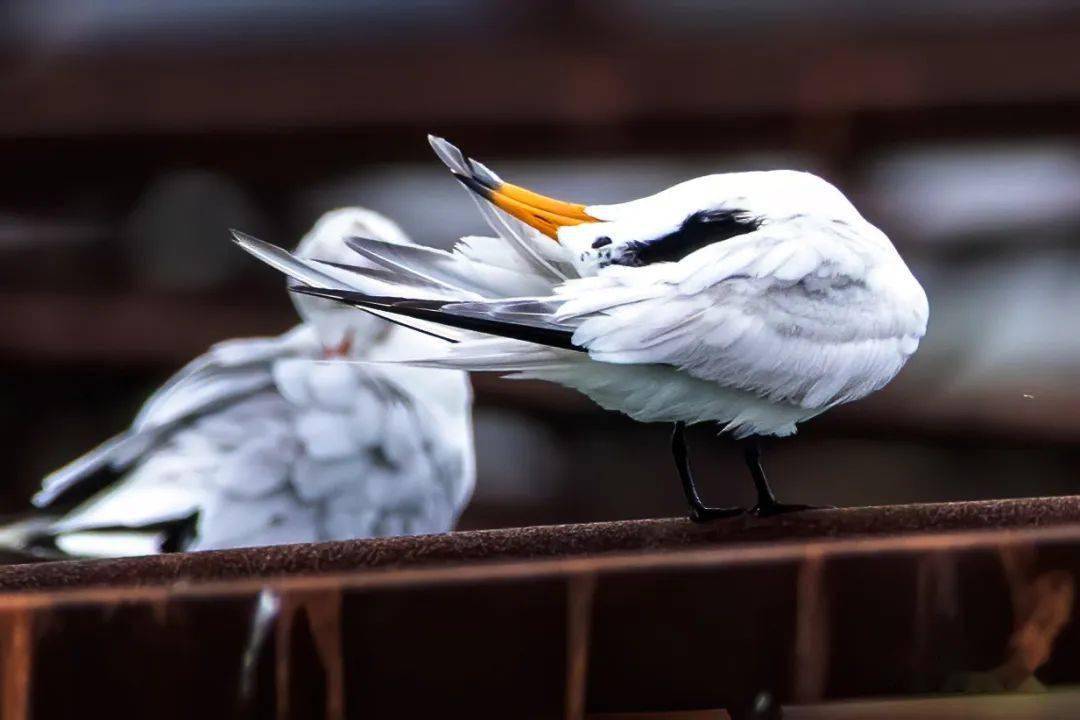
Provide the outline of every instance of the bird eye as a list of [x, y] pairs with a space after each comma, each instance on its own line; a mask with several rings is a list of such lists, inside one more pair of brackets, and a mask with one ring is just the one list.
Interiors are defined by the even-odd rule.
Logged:
[[598, 249], [605, 246], [610, 245], [612, 242], [611, 238], [607, 236], [602, 236], [594, 241], [591, 246], [594, 249]]

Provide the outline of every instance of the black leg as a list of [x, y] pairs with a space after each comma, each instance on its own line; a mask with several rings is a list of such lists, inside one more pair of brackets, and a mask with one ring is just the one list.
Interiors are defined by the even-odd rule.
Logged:
[[751, 513], [760, 517], [765, 517], [785, 513], [811, 509], [815, 506], [779, 503], [772, 491], [761, 463], [761, 452], [758, 437], [752, 436], [741, 441], [745, 460], [752, 476], [757, 494], [757, 504], [751, 509]]
[[746, 511], [741, 507], [708, 507], [701, 501], [690, 467], [687, 445], [685, 438], [685, 423], [676, 421], [672, 437], [672, 450], [674, 458], [682, 483], [685, 496], [690, 507], [689, 518], [696, 522], [701, 522], [738, 515]]

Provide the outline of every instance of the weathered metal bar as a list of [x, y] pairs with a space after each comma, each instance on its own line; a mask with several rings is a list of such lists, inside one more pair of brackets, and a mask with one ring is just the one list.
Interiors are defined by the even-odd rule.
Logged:
[[1080, 496], [834, 509], [828, 509], [767, 519], [737, 518], [698, 526], [681, 518], [461, 532], [442, 535], [405, 537], [218, 551], [111, 560], [62, 562], [0, 567], [0, 591], [42, 590], [72, 587], [138, 585], [279, 576], [465, 562], [583, 556], [617, 552], [676, 549], [757, 542], [772, 542], [814, 538], [837, 538], [954, 530], [1003, 529], [1044, 526], [1080, 521]]
[[1065, 498], [823, 511], [769, 521], [738, 521], [701, 526], [673, 520], [462, 533], [445, 536], [141, 558], [112, 562], [50, 563], [4, 569], [5, 582], [24, 591], [0, 595], [0, 675], [4, 718], [50, 718], [107, 712], [112, 717], [538, 717], [726, 709], [738, 719], [752, 706], [795, 708], [855, 698], [910, 697], [987, 688], [1000, 690], [1080, 683], [1080, 631], [1074, 599], [1080, 563], [1079, 499]]
[[800, 542], [726, 543], [669, 549], [502, 562], [416, 566], [388, 572], [361, 572], [134, 587], [68, 589], [60, 592], [0, 594], [0, 671], [12, 717], [68, 717], [107, 710], [112, 717], [409, 717], [571, 717], [599, 713], [662, 712], [725, 708], [737, 719], [750, 707], [812, 704], [852, 698], [905, 697], [975, 688], [1023, 686], [1080, 683], [1080, 636], [1073, 599], [1080, 562], [1080, 524], [1025, 528], [1015, 519], [996, 530], [806, 539]]

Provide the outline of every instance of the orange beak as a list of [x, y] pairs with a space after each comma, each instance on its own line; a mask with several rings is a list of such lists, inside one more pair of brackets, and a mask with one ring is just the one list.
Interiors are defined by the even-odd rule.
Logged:
[[519, 186], [503, 182], [491, 186], [474, 177], [469, 177], [455, 173], [456, 177], [472, 191], [500, 209], [553, 239], [557, 239], [557, 232], [560, 227], [598, 221], [586, 213], [584, 205], [562, 201], [544, 196]]

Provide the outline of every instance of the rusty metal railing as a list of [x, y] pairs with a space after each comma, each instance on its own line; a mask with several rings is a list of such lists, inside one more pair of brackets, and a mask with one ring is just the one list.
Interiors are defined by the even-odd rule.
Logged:
[[508, 530], [90, 562], [14, 566], [0, 572], [0, 687], [3, 717], [67, 717], [107, 710], [111, 717], [582, 717], [587, 714], [726, 709], [735, 717], [765, 716], [784, 705], [792, 716], [821, 717], [821, 703], [982, 691], [1036, 690], [1080, 682], [1080, 634], [1073, 600], [1080, 550], [1080, 498], [1042, 499], [821, 511], [765, 521], [740, 520], [703, 526], [668, 520]]

